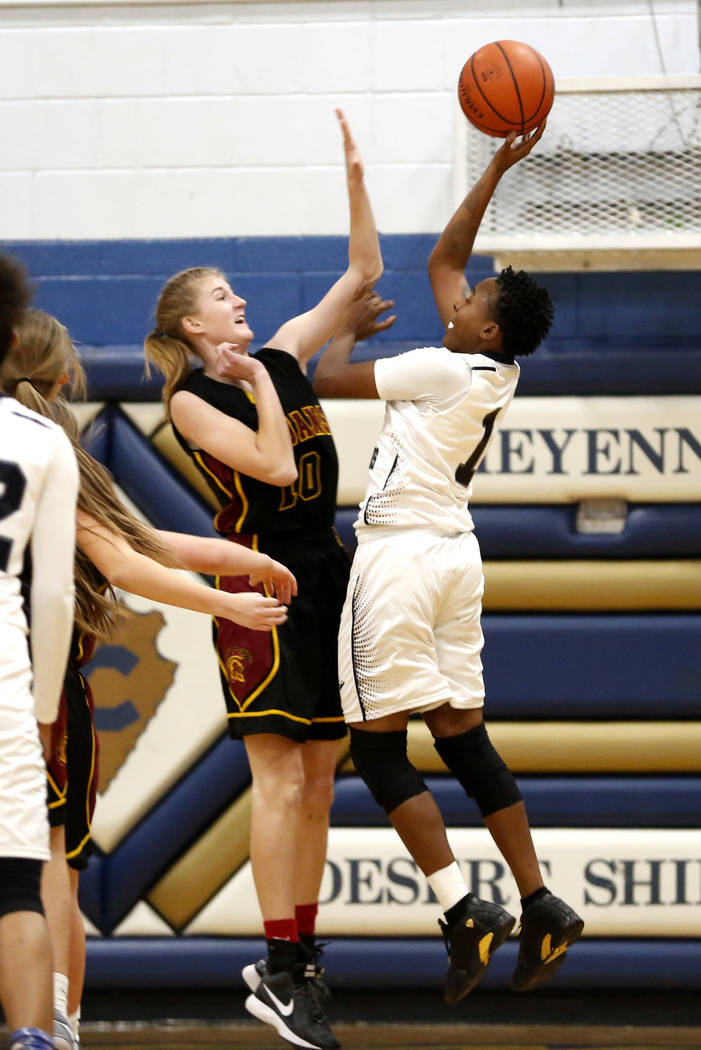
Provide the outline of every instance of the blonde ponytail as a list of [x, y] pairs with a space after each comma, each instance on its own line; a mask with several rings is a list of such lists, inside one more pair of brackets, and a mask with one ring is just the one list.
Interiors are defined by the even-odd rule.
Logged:
[[181, 339], [168, 336], [155, 329], [145, 337], [144, 350], [146, 360], [145, 369], [146, 375], [150, 378], [152, 364], [165, 378], [162, 394], [163, 401], [168, 409], [171, 397], [184, 383], [192, 370], [189, 347]]
[[85, 374], [67, 329], [53, 316], [41, 310], [31, 308], [26, 311], [16, 328], [17, 344], [7, 355], [0, 373], [0, 382], [5, 392], [21, 401], [25, 406], [43, 415], [47, 414], [44, 407], [59, 381], [66, 377], [65, 383], [72, 397], [83, 397], [86, 389]]
[[164, 375], [165, 380], [162, 395], [167, 407], [172, 396], [183, 384], [192, 370], [191, 356], [197, 352], [188, 343], [182, 325], [182, 319], [197, 310], [200, 282], [208, 276], [224, 276], [219, 269], [209, 267], [195, 267], [178, 273], [168, 280], [161, 291], [156, 309], [156, 325], [144, 341], [147, 377], [151, 375], [151, 364]]

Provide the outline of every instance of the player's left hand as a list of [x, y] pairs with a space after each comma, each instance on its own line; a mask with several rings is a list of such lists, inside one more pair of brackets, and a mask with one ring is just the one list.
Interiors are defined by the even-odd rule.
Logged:
[[251, 629], [263, 631], [271, 631], [274, 627], [279, 626], [287, 621], [287, 608], [275, 598], [262, 595], [258, 592], [248, 593], [231, 594], [221, 595], [225, 598], [227, 608], [223, 615], [234, 622]]
[[268, 594], [274, 594], [283, 605], [288, 605], [292, 597], [297, 595], [298, 591], [296, 578], [285, 565], [270, 558], [270, 564], [249, 575], [249, 583], [253, 586], [263, 584]]
[[347, 120], [342, 110], [337, 108], [335, 113], [340, 124], [342, 132], [347, 171], [349, 177], [355, 177], [362, 180], [364, 174], [364, 167], [362, 157], [359, 149], [354, 140]]

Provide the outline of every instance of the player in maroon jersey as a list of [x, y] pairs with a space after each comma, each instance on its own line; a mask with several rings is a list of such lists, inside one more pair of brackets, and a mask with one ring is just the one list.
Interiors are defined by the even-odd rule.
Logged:
[[[252, 992], [246, 1001], [247, 1009], [294, 1043], [327, 1049], [339, 1046], [324, 1017], [314, 928], [319, 890], [325, 862], [329, 813], [339, 741], [345, 734], [338, 691], [336, 637], [349, 569], [348, 557], [333, 529], [338, 470], [336, 451], [327, 422], [305, 374], [307, 361], [328, 341], [363, 282], [377, 280], [383, 269], [377, 232], [364, 183], [363, 163], [342, 112], [337, 111], [343, 134], [351, 218], [348, 268], [312, 309], [284, 323], [254, 356], [247, 353], [254, 337], [246, 319], [245, 302], [220, 271], [200, 267], [175, 275], [162, 289], [156, 312], [156, 325], [145, 341], [146, 357], [165, 374], [164, 398], [180, 443], [209, 482], [220, 504], [215, 526], [232, 540], [283, 559], [300, 581], [300, 594], [291, 607], [288, 622], [265, 639], [238, 628], [214, 626], [231, 736], [244, 739], [253, 777], [251, 862], [267, 940], [267, 959], [246, 967], [242, 973]], [[240, 589], [243, 582], [223, 579], [221, 587]], [[199, 358], [203, 367], [192, 370], [192, 354]]]

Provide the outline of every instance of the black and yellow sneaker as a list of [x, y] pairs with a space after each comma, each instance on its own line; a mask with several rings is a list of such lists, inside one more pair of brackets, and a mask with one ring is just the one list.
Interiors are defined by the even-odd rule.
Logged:
[[304, 979], [302, 964], [293, 977], [285, 971], [262, 977], [255, 993], [250, 994], [245, 1001], [245, 1006], [249, 1013], [275, 1028], [281, 1037], [296, 1046], [317, 1050], [340, 1050], [340, 1044], [333, 1034], [323, 1011], [313, 982]]
[[464, 902], [463, 914], [449, 925], [439, 920], [449, 957], [449, 967], [444, 987], [444, 998], [449, 1003], [455, 1003], [469, 993], [483, 976], [494, 951], [504, 943], [515, 924], [515, 918], [501, 907], [468, 894]]
[[565, 902], [546, 890], [526, 907], [522, 913], [519, 954], [512, 980], [513, 989], [525, 991], [550, 978], [564, 962], [567, 950], [582, 934], [584, 922]]

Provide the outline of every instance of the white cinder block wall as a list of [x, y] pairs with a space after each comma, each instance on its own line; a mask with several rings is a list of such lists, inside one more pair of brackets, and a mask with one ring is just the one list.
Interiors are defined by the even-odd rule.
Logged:
[[435, 232], [444, 224], [446, 200], [453, 200], [454, 121], [461, 119], [455, 99], [456, 77], [466, 57], [483, 43], [500, 38], [523, 39], [545, 53], [557, 77], [698, 72], [697, 0], [531, 0], [310, 0], [306, 2], [146, 3], [0, 1], [0, 238], [7, 240], [322, 234], [345, 233], [347, 220], [340, 142], [332, 107], [345, 107], [364, 155], [379, 227], [385, 233]]

